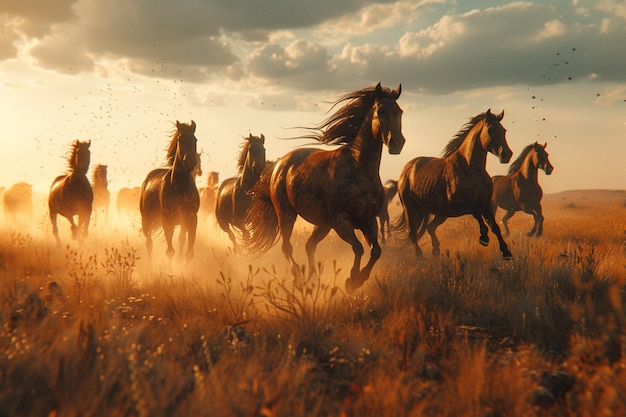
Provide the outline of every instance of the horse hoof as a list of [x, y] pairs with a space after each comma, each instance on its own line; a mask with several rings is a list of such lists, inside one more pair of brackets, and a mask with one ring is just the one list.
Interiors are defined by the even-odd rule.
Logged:
[[489, 242], [489, 238], [487, 237], [484, 238], [482, 237], [479, 238], [479, 243], [483, 246], [488, 246]]
[[345, 283], [345, 287], [348, 294], [352, 294], [357, 290], [363, 285], [363, 282], [357, 280], [352, 278], [348, 278]]
[[440, 253], [439, 249], [433, 249], [432, 251], [432, 255], [434, 258], [438, 258], [440, 257]]
[[503, 255], [503, 259], [509, 261], [513, 259], [513, 257], [511, 253], [506, 253], [504, 254]]

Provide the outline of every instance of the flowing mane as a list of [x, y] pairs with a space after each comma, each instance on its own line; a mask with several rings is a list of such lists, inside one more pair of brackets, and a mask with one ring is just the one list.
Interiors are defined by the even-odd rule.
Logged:
[[510, 175], [518, 171], [521, 167], [526, 157], [534, 148], [536, 144], [529, 144], [531, 145], [527, 145], [516, 159], [510, 166], [508, 170], [508, 174]]
[[194, 134], [195, 124], [179, 123], [177, 128], [174, 132], [171, 140], [167, 148], [167, 155], [166, 159], [167, 163], [167, 166], [173, 166], [174, 160], [176, 159], [176, 155], [177, 145], [178, 141], [183, 134]]
[[[343, 95], [333, 103], [331, 110], [341, 103], [348, 101], [348, 103], [343, 106], [334, 114], [318, 125], [314, 127], [304, 128], [312, 132], [302, 137], [312, 139], [324, 144], [335, 145], [349, 144], [355, 139], [362, 125], [365, 118], [371, 109], [376, 99], [375, 87], [367, 87], [362, 89]], [[384, 86], [381, 90], [386, 94], [392, 95], [395, 92]]]
[[465, 139], [471, 129], [479, 122], [485, 118], [486, 111], [475, 116], [466, 123], [462, 128], [448, 143], [444, 149], [442, 153], [442, 157], [448, 157], [458, 149]]
[[106, 175], [107, 165], [97, 164], [92, 174], [92, 183], [96, 185], [107, 185], [107, 180]]
[[245, 142], [242, 144], [240, 153], [237, 159], [237, 163], [238, 173], [242, 173], [244, 167], [248, 152], [249, 148], [251, 144], [247, 137], [246, 139], [245, 137]]

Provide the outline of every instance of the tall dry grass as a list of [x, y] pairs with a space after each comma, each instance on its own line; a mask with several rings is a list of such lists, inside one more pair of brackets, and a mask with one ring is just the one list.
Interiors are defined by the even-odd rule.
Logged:
[[[511, 220], [513, 261], [503, 261], [495, 244], [485, 248], [478, 244], [478, 230], [472, 219], [451, 219], [441, 227], [442, 257], [417, 259], [400, 234], [387, 245], [370, 281], [356, 295], [345, 294], [343, 287], [352, 256], [348, 246], [332, 235], [319, 246], [320, 275], [311, 277], [303, 288], [294, 287], [279, 247], [260, 258], [236, 256], [228, 249], [228, 239], [207, 225], [202, 230], [192, 265], [169, 264], [162, 258], [147, 266], [143, 240], [128, 219], [92, 229], [88, 242], [56, 248], [43, 215], [29, 228], [4, 223], [0, 251], [0, 416], [134, 415], [139, 416], [201, 415], [214, 416], [523, 416], [626, 415], [626, 389], [624, 335], [626, 272], [626, 205], [624, 196], [598, 192], [547, 196], [544, 205], [546, 219], [543, 238], [526, 238], [532, 220], [520, 213]], [[304, 261], [304, 231], [295, 235], [296, 256]], [[163, 242], [155, 244], [155, 254], [164, 252]], [[420, 243], [428, 254], [430, 242], [424, 238]], [[70, 234], [61, 224], [61, 238]]]

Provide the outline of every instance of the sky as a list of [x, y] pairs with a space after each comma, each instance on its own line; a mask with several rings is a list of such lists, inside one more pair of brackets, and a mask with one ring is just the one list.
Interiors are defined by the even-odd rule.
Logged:
[[[300, 133], [295, 126], [313, 126], [329, 116], [330, 101], [347, 92], [381, 83], [392, 89], [402, 84], [403, 133], [408, 141], [400, 155], [382, 155], [381, 179], [397, 178], [404, 164], [417, 156], [439, 156], [447, 143], [476, 113], [506, 110], [502, 123], [515, 158], [525, 146], [536, 141], [546, 144], [554, 170], [550, 177], [540, 173], [539, 180], [546, 193], [575, 189], [626, 189], [626, 4], [621, 0], [496, 1], [403, 0], [399, 1], [348, 0], [55, 0], [0, 0], [0, 187], [22, 180], [33, 184], [35, 191], [46, 193], [53, 179], [66, 171], [65, 156], [73, 140], [91, 140], [91, 166], [107, 164], [110, 190], [139, 185], [149, 171], [165, 163], [165, 149], [176, 121], [197, 123], [198, 149], [202, 151], [203, 185], [208, 171], [219, 171], [221, 180], [236, 174], [236, 159], [244, 136], [265, 134], [268, 159], [274, 159], [307, 141], [285, 140]], [[487, 168], [491, 175], [505, 174], [508, 166], [489, 154]]]

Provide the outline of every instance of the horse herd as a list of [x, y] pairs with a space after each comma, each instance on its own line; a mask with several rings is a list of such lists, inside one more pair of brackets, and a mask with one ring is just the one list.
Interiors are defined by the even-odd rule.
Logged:
[[[309, 274], [316, 273], [315, 251], [317, 246], [332, 230], [352, 247], [354, 259], [346, 285], [347, 292], [352, 292], [364, 284], [381, 254], [379, 235], [383, 242], [390, 229], [405, 229], [418, 257], [422, 255], [418, 242], [427, 231], [430, 235], [433, 255], [439, 256], [440, 244], [435, 231], [447, 218], [471, 214], [479, 224], [479, 243], [487, 246], [489, 228], [496, 237], [504, 260], [513, 259], [495, 218], [497, 206], [507, 210], [502, 220], [505, 236], [509, 234], [508, 221], [515, 212], [523, 211], [534, 216], [534, 224], [527, 236], [541, 236], [543, 227], [541, 204], [542, 190], [538, 183], [539, 168], [549, 175], [553, 169], [544, 145], [534, 143], [527, 146], [510, 166], [508, 175], [490, 177], [485, 168], [488, 153], [494, 154], [503, 163], [508, 163], [513, 154], [506, 141], [506, 130], [501, 123], [505, 112], [495, 114], [488, 110], [471, 118], [447, 144], [441, 157], [417, 157], [406, 164], [397, 179], [382, 184], [379, 173], [383, 148], [391, 154], [400, 154], [406, 141], [402, 131], [402, 110], [397, 102], [402, 88], [390, 89], [379, 84], [342, 95], [333, 105], [339, 109], [319, 125], [308, 128], [305, 137], [326, 145], [338, 145], [331, 149], [308, 147], [297, 148], [271, 162], [266, 159], [264, 136], [249, 135], [244, 141], [238, 160], [238, 174], [219, 183], [218, 173], [210, 173], [206, 187], [198, 191], [195, 177], [202, 174], [195, 133], [197, 124], [176, 122], [176, 130], [167, 149], [166, 166], [149, 172], [140, 189], [121, 189], [118, 194], [118, 211], [124, 209], [129, 201], [138, 204], [148, 255], [152, 253], [154, 231], [162, 230], [167, 244], [166, 254], [171, 259], [175, 252], [172, 242], [175, 227], [180, 225], [179, 246], [181, 254], [187, 243], [186, 260], [193, 259], [198, 215], [214, 212], [219, 227], [228, 234], [236, 253], [244, 249], [261, 255], [282, 239], [282, 252], [289, 263], [296, 286], [303, 283], [305, 270], [294, 258], [290, 239], [298, 216], [313, 225], [313, 230], [305, 245]], [[68, 158], [69, 172], [54, 179], [48, 198], [49, 212], [55, 238], [60, 243], [56, 221], [57, 213], [69, 219], [73, 239], [86, 239], [92, 209], [109, 205], [105, 165], [96, 166], [91, 184], [86, 176], [90, 161], [89, 143], [76, 140]], [[387, 204], [397, 192], [404, 213], [389, 227]], [[358, 229], [371, 249], [369, 261], [361, 268], [364, 248], [356, 234]], [[9, 189], [3, 197], [6, 212], [12, 204]]]

